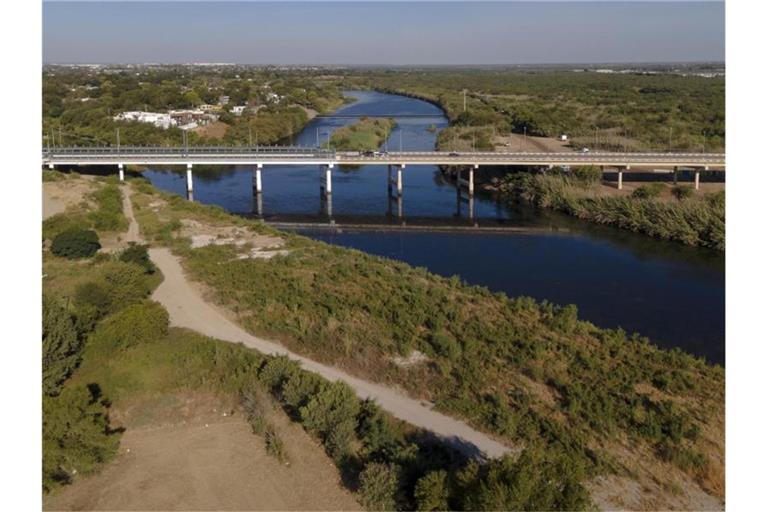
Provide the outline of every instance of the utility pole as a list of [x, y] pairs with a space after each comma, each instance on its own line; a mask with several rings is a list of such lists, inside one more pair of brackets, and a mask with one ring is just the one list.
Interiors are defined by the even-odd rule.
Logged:
[[595, 128], [595, 134], [594, 145], [595, 149], [597, 149], [598, 143], [598, 130], [596, 126]]
[[252, 147], [252, 136], [250, 122], [248, 127], [249, 133], [249, 147]]
[[62, 138], [62, 128], [60, 123], [59, 128], [59, 145], [63, 147]]
[[672, 151], [672, 128], [670, 125], [669, 130], [669, 153], [673, 152]]
[[463, 89], [463, 111], [466, 112], [466, 96], [467, 90], [465, 89]]
[[118, 154], [120, 151], [120, 135], [119, 128], [116, 128], [116, 134], [117, 148]]
[[400, 129], [399, 132], [399, 149], [401, 153], [403, 151], [402, 140], [402, 129]]
[[527, 124], [526, 126], [525, 124], [524, 129], [523, 145], [527, 150]]

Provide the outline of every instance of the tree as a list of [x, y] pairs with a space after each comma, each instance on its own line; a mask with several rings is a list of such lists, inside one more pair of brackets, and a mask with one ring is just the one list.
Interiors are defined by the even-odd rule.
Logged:
[[417, 510], [422, 511], [449, 510], [448, 501], [450, 491], [448, 481], [448, 473], [444, 470], [431, 471], [419, 479], [415, 487], [414, 494], [417, 504]]
[[374, 462], [366, 465], [365, 469], [361, 472], [360, 477], [359, 494], [365, 508], [371, 511], [387, 511], [396, 510], [399, 496], [400, 476], [400, 467], [394, 464], [387, 464]]
[[101, 248], [98, 237], [95, 231], [75, 228], [64, 231], [52, 240], [51, 251], [56, 255], [72, 259], [88, 257], [92, 256]]
[[78, 335], [72, 316], [57, 300], [43, 296], [43, 311], [42, 348], [43, 358], [42, 362], [43, 368], [43, 392], [48, 395], [56, 395], [60, 392], [62, 384], [78, 365], [80, 359], [81, 339]]

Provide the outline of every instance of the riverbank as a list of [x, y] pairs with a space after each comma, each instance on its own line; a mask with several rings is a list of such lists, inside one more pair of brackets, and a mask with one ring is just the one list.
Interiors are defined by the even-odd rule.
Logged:
[[698, 194], [690, 185], [671, 186], [659, 182], [637, 185], [621, 191], [601, 185], [600, 175], [593, 173], [587, 177], [518, 173], [505, 175], [494, 188], [509, 201], [525, 201], [539, 208], [550, 208], [584, 220], [641, 233], [657, 238], [725, 251], [725, 190]]
[[[415, 397], [434, 402], [436, 406], [508, 441], [534, 446], [583, 468], [588, 479], [607, 472], [641, 480], [652, 492], [630, 508], [667, 508], [680, 501], [653, 480], [671, 479], [688, 492], [720, 495], [722, 427], [712, 430], [712, 418], [722, 418], [722, 371], [676, 352], [663, 351], [619, 331], [600, 329], [576, 319], [575, 308], [536, 303], [528, 299], [509, 299], [388, 260], [334, 247], [291, 235], [283, 235], [288, 254], [268, 259], [239, 258], [238, 244], [192, 248], [171, 227], [184, 218], [220, 225], [230, 223], [265, 233], [274, 233], [260, 223], [230, 216], [218, 209], [194, 204], [141, 185], [133, 201], [143, 233], [155, 243], [168, 246], [181, 258], [185, 268], [240, 325], [255, 335], [278, 339], [291, 350], [384, 384], [400, 386]], [[695, 426], [706, 417], [710, 419], [693, 438], [669, 438], [651, 426], [681, 421]], [[396, 358], [409, 356], [416, 349], [428, 359], [406, 368], [395, 363]], [[618, 440], [632, 438], [635, 449]]]

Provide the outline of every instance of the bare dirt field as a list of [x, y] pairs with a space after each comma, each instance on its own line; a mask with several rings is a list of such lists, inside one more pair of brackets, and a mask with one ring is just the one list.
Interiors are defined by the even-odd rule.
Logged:
[[69, 207], [74, 206], [80, 203], [88, 192], [92, 191], [94, 187], [89, 178], [84, 176], [83, 179], [67, 179], [58, 181], [42, 182], [43, 200], [43, 219], [65, 211]]
[[217, 121], [204, 126], [199, 127], [194, 129], [194, 132], [198, 135], [205, 137], [220, 139], [224, 137], [228, 129], [228, 125], [225, 123]]
[[508, 135], [498, 135], [494, 138], [495, 150], [498, 152], [516, 152], [520, 151], [533, 152], [568, 152], [574, 150], [569, 141], [561, 141], [555, 138], [525, 136], [521, 134], [510, 134]]
[[286, 417], [272, 418], [284, 443], [287, 454], [287, 463], [282, 463], [266, 453], [263, 438], [253, 434], [243, 416], [237, 411], [232, 414], [227, 407], [214, 407], [215, 403], [206, 397], [198, 397], [198, 403], [188, 403], [195, 398], [186, 397], [181, 408], [172, 407], [161, 410], [153, 422], [136, 428], [128, 428], [122, 437], [119, 455], [98, 474], [79, 480], [44, 500], [44, 510], [361, 510], [352, 493], [342, 487], [338, 471], [319, 445], [302, 429]]

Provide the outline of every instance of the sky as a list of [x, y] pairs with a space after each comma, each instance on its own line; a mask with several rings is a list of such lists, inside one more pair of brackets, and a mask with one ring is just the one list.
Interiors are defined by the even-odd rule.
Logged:
[[725, 61], [725, 6], [723, 2], [623, 2], [613, 1], [591, 2], [342, 2], [71, 2], [47, 0], [43, 5], [43, 59], [45, 63], [166, 63], [211, 62], [288, 65], [451, 65], [667, 62]]

